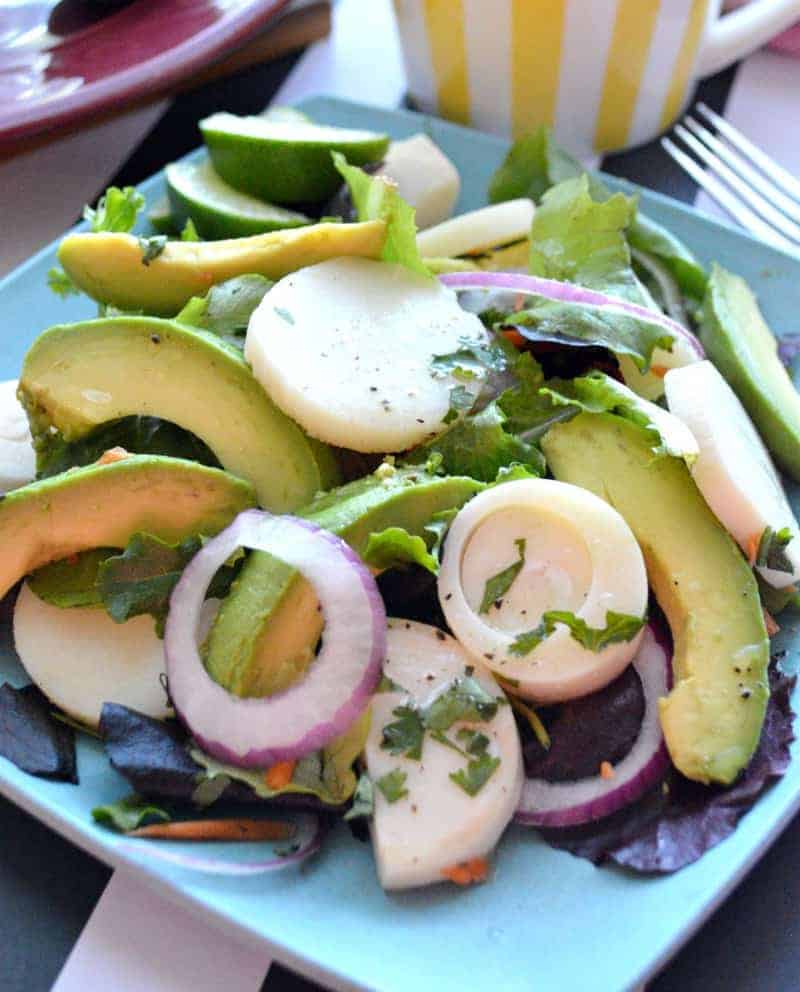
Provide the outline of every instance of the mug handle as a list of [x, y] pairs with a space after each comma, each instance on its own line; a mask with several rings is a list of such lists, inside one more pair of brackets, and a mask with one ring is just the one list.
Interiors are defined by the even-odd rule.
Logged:
[[741, 57], [753, 51], [800, 18], [800, 0], [752, 0], [744, 6], [716, 20], [711, 26], [699, 58], [697, 75], [703, 77], [716, 73]]

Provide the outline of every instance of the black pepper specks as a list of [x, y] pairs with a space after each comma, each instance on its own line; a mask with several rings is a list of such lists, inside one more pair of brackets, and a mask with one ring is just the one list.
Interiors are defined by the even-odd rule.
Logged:
[[153, 344], [160, 344], [161, 338], [159, 334], [155, 333], [150, 335], [150, 339]]

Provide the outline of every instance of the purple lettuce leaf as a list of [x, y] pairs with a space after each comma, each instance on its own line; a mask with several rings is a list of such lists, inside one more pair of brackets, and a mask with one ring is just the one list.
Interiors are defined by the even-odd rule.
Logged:
[[39, 777], [78, 784], [76, 759], [75, 734], [72, 728], [54, 717], [52, 704], [33, 683], [18, 690], [5, 682], [0, 688], [0, 756], [7, 758], [23, 771]]
[[676, 871], [692, 863], [731, 834], [741, 818], [753, 805], [770, 782], [784, 774], [790, 759], [789, 746], [793, 739], [793, 714], [790, 698], [797, 677], [784, 675], [774, 663], [770, 669], [771, 694], [759, 745], [749, 765], [738, 781], [729, 788], [706, 787], [690, 781], [674, 771], [657, 787], [636, 803], [597, 823], [575, 828], [542, 830], [541, 834], [550, 845], [599, 864], [609, 861], [636, 872], [666, 874]]

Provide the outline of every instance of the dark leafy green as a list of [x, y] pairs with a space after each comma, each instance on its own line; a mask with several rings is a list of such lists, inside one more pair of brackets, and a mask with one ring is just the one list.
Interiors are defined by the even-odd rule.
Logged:
[[105, 560], [117, 552], [113, 549], [98, 548], [83, 552], [70, 558], [54, 562], [39, 569], [28, 578], [29, 587], [41, 599], [48, 604], [62, 608], [97, 606], [102, 606], [102, 596], [97, 584], [98, 570]]
[[23, 771], [39, 777], [78, 784], [74, 730], [64, 723], [55, 719], [52, 713], [52, 704], [34, 684], [18, 689], [5, 682], [0, 688], [0, 756], [6, 758]]
[[47, 478], [73, 467], [91, 464], [98, 460], [104, 452], [120, 446], [129, 452], [139, 454], [156, 454], [184, 458], [214, 467], [219, 467], [219, 463], [213, 453], [199, 438], [170, 422], [154, 417], [131, 416], [103, 424], [79, 440], [67, 442], [60, 434], [43, 434], [37, 442], [37, 478]]
[[[155, 618], [158, 635], [163, 637], [163, 629], [169, 607], [169, 598], [185, 567], [203, 545], [201, 537], [191, 537], [178, 544], [170, 544], [150, 534], [138, 533], [132, 536], [123, 553], [109, 556], [98, 568], [97, 583], [104, 606], [111, 617], [120, 624], [134, 616], [148, 614]], [[234, 566], [222, 566], [210, 585], [207, 596], [223, 598], [229, 590], [237, 570]]]

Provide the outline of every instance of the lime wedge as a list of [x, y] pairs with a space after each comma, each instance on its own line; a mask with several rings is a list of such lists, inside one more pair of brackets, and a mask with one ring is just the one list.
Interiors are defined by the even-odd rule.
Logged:
[[220, 176], [238, 190], [276, 203], [287, 204], [323, 201], [330, 197], [343, 182], [333, 164], [331, 151], [341, 151], [350, 163], [358, 165], [380, 160], [388, 148], [388, 135], [362, 130], [352, 130], [295, 121], [283, 121], [260, 117], [239, 117], [226, 113], [217, 113], [199, 123], [214, 166]]
[[168, 194], [172, 209], [173, 222], [178, 229], [182, 228], [187, 218], [191, 217], [201, 237], [208, 240], [242, 237], [306, 225], [312, 222], [305, 215], [268, 203], [237, 191], [220, 178], [208, 161], [197, 163], [179, 162], [168, 165], [165, 170]]
[[280, 105], [276, 105], [265, 110], [261, 116], [268, 120], [286, 123], [311, 123], [311, 118], [302, 111], [290, 106]]

